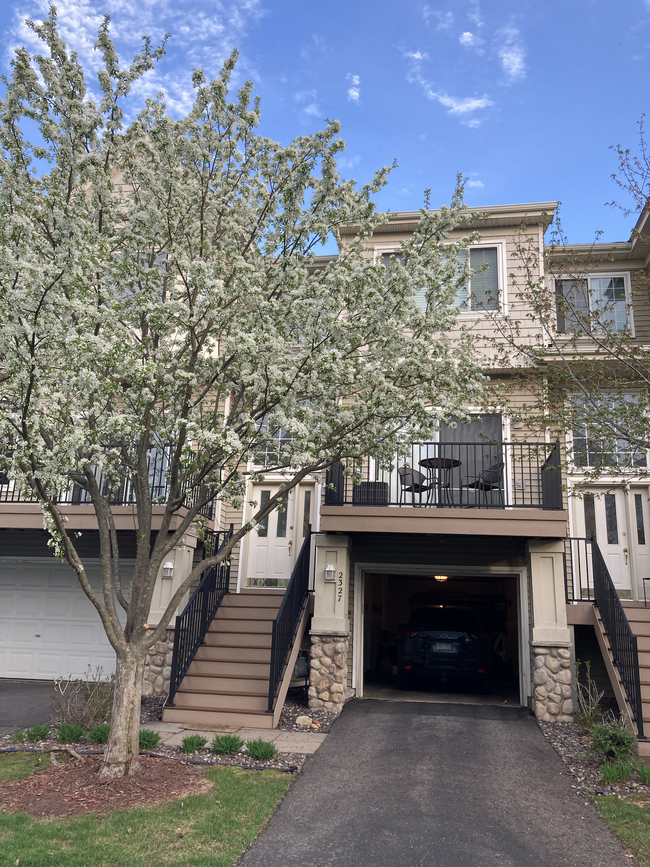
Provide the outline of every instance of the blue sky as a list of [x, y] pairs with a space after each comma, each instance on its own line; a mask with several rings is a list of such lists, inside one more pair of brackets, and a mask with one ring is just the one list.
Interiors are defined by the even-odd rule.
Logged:
[[[466, 200], [472, 206], [560, 199], [563, 223], [571, 242], [588, 242], [599, 229], [604, 240], [626, 240], [635, 220], [604, 204], [614, 198], [626, 201], [610, 178], [617, 165], [610, 145], [637, 146], [637, 122], [642, 112], [650, 112], [650, 0], [553, 0], [412, 2], [408, 0], [329, 0], [328, 4], [292, 0], [61, 0], [57, 5], [62, 33], [89, 66], [96, 63], [92, 46], [103, 12], [111, 13], [113, 34], [121, 55], [127, 59], [138, 49], [143, 33], [158, 39], [167, 31], [171, 36], [166, 57], [140, 87], [140, 95], [165, 90], [172, 112], [182, 111], [191, 103], [191, 70], [199, 65], [211, 76], [235, 46], [241, 51], [237, 80], [252, 77], [262, 101], [262, 132], [283, 142], [319, 127], [325, 117], [340, 120], [347, 149], [341, 160], [341, 173], [365, 183], [376, 168], [397, 159], [398, 167], [378, 201], [383, 210], [412, 210], [422, 205], [424, 188], [431, 188], [433, 205], [449, 200], [457, 170], [469, 177]], [[25, 17], [43, 18], [48, 6], [43, 0], [4, 1], [0, 13], [5, 73], [15, 44], [34, 46], [33, 36], [22, 24]]]

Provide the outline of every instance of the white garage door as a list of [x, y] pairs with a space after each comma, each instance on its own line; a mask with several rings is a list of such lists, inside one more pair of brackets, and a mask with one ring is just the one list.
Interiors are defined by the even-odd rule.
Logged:
[[[71, 567], [48, 558], [20, 559], [0, 558], [0, 678], [49, 679], [59, 676], [82, 675], [90, 664], [93, 668], [101, 666], [105, 675], [115, 671], [115, 655], [106, 637], [97, 612], [83, 592]], [[91, 586], [99, 593], [101, 587], [99, 562], [85, 563]]]

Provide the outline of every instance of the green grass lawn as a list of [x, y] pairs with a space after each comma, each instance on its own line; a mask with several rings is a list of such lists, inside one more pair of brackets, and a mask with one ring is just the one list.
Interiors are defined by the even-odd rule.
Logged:
[[621, 839], [626, 848], [633, 856], [638, 867], [650, 867], [650, 798], [629, 796], [620, 799], [616, 796], [601, 796], [594, 798], [595, 804], [609, 826]]
[[15, 752], [13, 753], [0, 754], [0, 782], [17, 780], [25, 778], [35, 771], [44, 769], [50, 765], [50, 760], [49, 755], [35, 752]]
[[155, 806], [115, 811], [102, 820], [91, 814], [76, 818], [38, 820], [26, 815], [0, 811], [0, 867], [8, 867], [17, 863], [22, 867], [149, 867], [153, 865], [180, 865], [191, 867], [232, 867], [268, 820], [276, 806], [291, 784], [292, 779], [288, 774], [272, 771], [259, 772], [217, 767], [208, 771], [206, 777], [215, 784], [210, 791]]

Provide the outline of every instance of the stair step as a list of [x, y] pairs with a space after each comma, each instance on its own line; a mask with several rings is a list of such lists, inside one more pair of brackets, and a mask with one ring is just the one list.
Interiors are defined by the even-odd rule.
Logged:
[[258, 593], [252, 594], [238, 593], [229, 593], [224, 596], [219, 610], [226, 608], [245, 608], [249, 607], [256, 608], [267, 608], [277, 610], [281, 604], [284, 594], [272, 594]]
[[200, 650], [206, 647], [217, 647], [224, 646], [231, 647], [266, 648], [271, 649], [272, 636], [271, 632], [260, 633], [224, 631], [222, 632], [208, 632], [205, 637], [205, 644], [201, 646]]
[[226, 606], [228, 607], [218, 609], [216, 616], [209, 628], [218, 628], [221, 623], [225, 621], [237, 620], [266, 621], [273, 621], [277, 614], [277, 609], [268, 607], [236, 606]]
[[240, 726], [273, 729], [273, 714], [259, 712], [246, 709], [219, 711], [209, 708], [180, 709], [173, 707], [163, 709], [163, 721], [206, 726], [211, 725], [217, 728], [221, 726]]
[[645, 636], [641, 635], [637, 637], [638, 651], [650, 652], [650, 636]]
[[269, 677], [241, 676], [226, 677], [213, 675], [203, 675], [187, 674], [183, 679], [180, 691], [196, 693], [209, 693], [225, 695], [231, 694], [264, 695], [268, 695], [269, 683]]
[[186, 676], [210, 676], [239, 677], [243, 676], [268, 678], [270, 674], [270, 661], [266, 660], [255, 662], [236, 660], [200, 660], [194, 659], [189, 668]]
[[213, 634], [221, 634], [232, 632], [254, 634], [272, 634], [273, 619], [257, 620], [244, 617], [242, 618], [215, 618], [211, 624], [206, 636]]
[[197, 692], [185, 691], [181, 685], [174, 698], [175, 707], [189, 709], [198, 707], [204, 709], [224, 710], [231, 709], [248, 709], [260, 712], [265, 711], [268, 703], [268, 689], [265, 694], [245, 695], [237, 694], [237, 695], [206, 692]]

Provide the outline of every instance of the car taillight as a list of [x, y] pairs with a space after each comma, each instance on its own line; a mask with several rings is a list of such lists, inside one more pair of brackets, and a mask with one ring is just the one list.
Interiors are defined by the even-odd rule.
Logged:
[[476, 671], [480, 674], [485, 674], [485, 670], [484, 670], [480, 668]]
[[471, 638], [475, 640], [482, 640], [486, 637], [483, 633], [479, 633], [477, 634], [471, 634]]
[[405, 630], [405, 638], [411, 638], [415, 637], [419, 634], [420, 630]]

